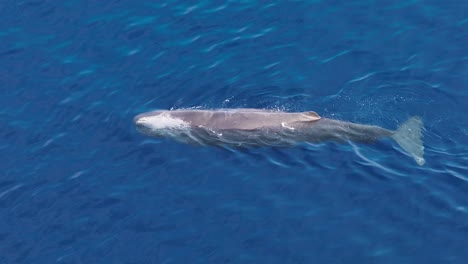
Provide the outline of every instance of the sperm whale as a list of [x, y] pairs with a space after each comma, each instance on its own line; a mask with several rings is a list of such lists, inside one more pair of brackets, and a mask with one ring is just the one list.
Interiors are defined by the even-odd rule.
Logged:
[[260, 109], [214, 109], [210, 110], [192, 109], [179, 109], [177, 110], [160, 110], [139, 114], [134, 118], [134, 122], [139, 132], [148, 136], [169, 138], [181, 142], [198, 145], [241, 146], [245, 147], [252, 146], [288, 146], [297, 144], [302, 142], [317, 143], [326, 141], [371, 143], [384, 138], [391, 138], [416, 161], [417, 165], [424, 165], [424, 149], [422, 139], [423, 123], [420, 117], [412, 117], [405, 122], [397, 130], [391, 130], [373, 125], [360, 124], [320, 117], [316, 112], [289, 112]]

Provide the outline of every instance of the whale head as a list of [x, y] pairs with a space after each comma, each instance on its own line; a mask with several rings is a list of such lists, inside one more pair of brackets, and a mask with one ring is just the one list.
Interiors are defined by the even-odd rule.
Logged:
[[160, 110], [140, 114], [134, 117], [134, 123], [138, 131], [143, 134], [154, 137], [178, 137], [182, 134], [186, 133], [190, 128], [190, 124], [182, 119], [170, 115], [169, 111], [158, 111]]

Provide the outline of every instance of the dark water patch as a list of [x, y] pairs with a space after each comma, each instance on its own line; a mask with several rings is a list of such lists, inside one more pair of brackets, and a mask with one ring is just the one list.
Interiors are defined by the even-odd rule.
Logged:
[[8, 56], [17, 54], [22, 52], [24, 50], [20, 48], [15, 48], [17, 49], [11, 49], [6, 51], [0, 52], [0, 56]]

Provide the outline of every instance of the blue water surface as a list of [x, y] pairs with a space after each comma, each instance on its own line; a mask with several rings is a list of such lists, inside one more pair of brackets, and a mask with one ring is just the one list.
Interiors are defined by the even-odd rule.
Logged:
[[[455, 0], [441, 1], [277, 1], [243, 0], [236, 1], [44, 0], [2, 0], [0, 9], [0, 263], [389, 263], [468, 263], [468, 2]], [[131, 119], [137, 114], [155, 109], [190, 108], [264, 108], [291, 111], [316, 111], [322, 116], [394, 129], [411, 116], [421, 116], [426, 128], [424, 140], [426, 164], [421, 167], [392, 141], [386, 140], [371, 145], [326, 143], [288, 148], [265, 148], [234, 150], [186, 145], [168, 140], [146, 138], [135, 130]]]

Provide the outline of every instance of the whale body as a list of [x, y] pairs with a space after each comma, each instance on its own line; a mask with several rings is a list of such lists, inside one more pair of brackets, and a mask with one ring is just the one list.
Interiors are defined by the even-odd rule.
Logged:
[[189, 109], [181, 109], [177, 110], [157, 110], [138, 115], [133, 119], [138, 131], [148, 136], [169, 138], [181, 142], [197, 145], [209, 145], [243, 147], [254, 146], [291, 146], [302, 142], [317, 143], [326, 141], [371, 143], [384, 138], [390, 138], [394, 140], [421, 166], [425, 163], [422, 139], [423, 123], [419, 117], [412, 117], [405, 122], [396, 130], [390, 130], [378, 126], [361, 124], [320, 117], [316, 112], [288, 112], [259, 109], [215, 109], [211, 110]]

